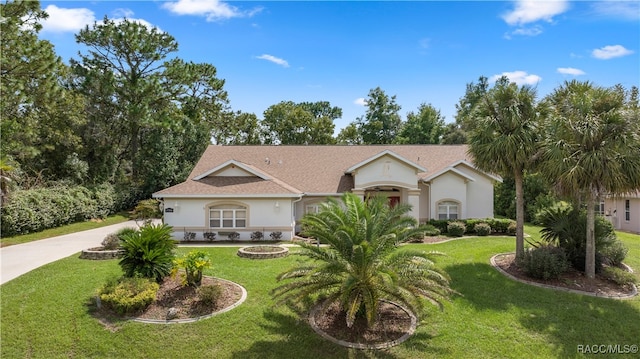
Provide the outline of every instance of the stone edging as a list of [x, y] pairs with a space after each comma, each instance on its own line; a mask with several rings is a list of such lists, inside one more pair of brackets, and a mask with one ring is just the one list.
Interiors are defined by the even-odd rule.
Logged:
[[337, 339], [331, 336], [318, 327], [315, 321], [315, 314], [323, 308], [323, 303], [319, 303], [314, 306], [311, 311], [308, 318], [309, 319], [309, 323], [313, 330], [322, 337], [334, 343], [345, 347], [359, 349], [383, 349], [395, 346], [405, 341], [415, 332], [417, 325], [417, 317], [407, 309], [396, 303], [390, 301], [382, 300], [382, 301], [393, 305], [399, 308], [405, 312], [410, 316], [411, 322], [410, 328], [404, 335], [397, 339], [392, 341], [376, 344], [365, 344], [349, 342]]
[[[238, 249], [237, 255], [244, 258], [255, 259], [268, 259], [284, 257], [288, 255], [289, 249], [285, 247], [277, 246], [271, 246], [265, 245], [261, 246], [257, 245], [255, 246], [246, 246]], [[268, 252], [256, 252], [248, 251], [247, 249], [255, 247], [263, 247], [280, 248], [280, 251]]]
[[[535, 286], [550, 289], [572, 293], [595, 297], [615, 299], [630, 299], [634, 297], [638, 294], [637, 287], [632, 284], [632, 291], [630, 294], [620, 295], [607, 295], [595, 293], [572, 289], [554, 286], [526, 280], [521, 279], [514, 276], [500, 268], [495, 261], [497, 257], [506, 255], [514, 253], [499, 253], [491, 257], [490, 261], [492, 266], [502, 274], [513, 280]], [[625, 265], [629, 269], [632, 274], [634, 272], [629, 266]]]
[[247, 293], [246, 289], [242, 286], [234, 282], [216, 277], [204, 276], [205, 277], [211, 278], [233, 284], [241, 288], [242, 294], [240, 299], [232, 305], [210, 314], [193, 318], [179, 319], [167, 320], [147, 319], [136, 317], [127, 318], [133, 321], [138, 322], [150, 324], [173, 324], [190, 323], [209, 318], [216, 315], [229, 311], [237, 307], [245, 301], [247, 297]]
[[112, 250], [107, 250], [101, 249], [104, 247], [94, 247], [96, 248], [91, 248], [83, 250], [82, 251], [79, 257], [81, 259], [98, 260], [102, 260], [115, 259], [120, 257], [122, 253], [120, 249]]

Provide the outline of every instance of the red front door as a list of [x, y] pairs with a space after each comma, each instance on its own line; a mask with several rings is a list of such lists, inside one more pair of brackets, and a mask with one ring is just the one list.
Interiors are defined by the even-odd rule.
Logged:
[[395, 196], [393, 197], [388, 197], [388, 203], [391, 208], [395, 207], [399, 202], [400, 204], [400, 198], [399, 196]]

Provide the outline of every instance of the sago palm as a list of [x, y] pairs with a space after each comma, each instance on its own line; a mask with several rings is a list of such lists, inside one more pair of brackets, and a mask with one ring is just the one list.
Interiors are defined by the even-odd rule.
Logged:
[[380, 300], [389, 300], [405, 306], [416, 314], [423, 310], [423, 298], [427, 298], [433, 303], [440, 305], [453, 291], [449, 286], [449, 279], [446, 273], [436, 267], [431, 258], [438, 253], [407, 249], [399, 250], [397, 245], [417, 235], [421, 235], [422, 229], [415, 226], [415, 220], [407, 214], [411, 207], [405, 204], [389, 207], [386, 198], [374, 197], [365, 202], [353, 194], [347, 193], [342, 196], [341, 202], [330, 198], [319, 213], [309, 214], [302, 219], [303, 229], [306, 234], [329, 245], [321, 246], [303, 244], [299, 254], [312, 259], [280, 274], [277, 278], [288, 282], [273, 290], [273, 294], [283, 302], [303, 303], [309, 300], [326, 299], [326, 304], [338, 302], [346, 315], [347, 326], [351, 328], [357, 316], [364, 315], [369, 326], [373, 325], [377, 318]]

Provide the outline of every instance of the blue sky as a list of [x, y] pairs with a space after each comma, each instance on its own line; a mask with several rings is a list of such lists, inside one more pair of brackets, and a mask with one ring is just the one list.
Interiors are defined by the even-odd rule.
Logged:
[[455, 105], [464, 93], [466, 85], [482, 75], [492, 79], [504, 74], [519, 84], [530, 84], [536, 87], [540, 99], [566, 80], [588, 80], [605, 87], [620, 83], [628, 88], [640, 85], [640, 1], [424, 1], [380, 2], [333, 1], [323, 2], [177, 0], [173, 1], [42, 1], [41, 6], [50, 14], [40, 37], [51, 41], [65, 62], [76, 56], [79, 48], [73, 39], [78, 30], [107, 16], [113, 19], [130, 18], [154, 26], [174, 36], [179, 44], [178, 57], [188, 61], [212, 63], [218, 70], [218, 77], [225, 79], [232, 109], [255, 113], [260, 119], [268, 107], [281, 101], [326, 101], [343, 109], [343, 117], [336, 121], [336, 131], [365, 113], [364, 101], [370, 89], [380, 86], [388, 96], [396, 95], [403, 119], [409, 111], [416, 111], [421, 103], [430, 103], [441, 111], [447, 122], [454, 122]]

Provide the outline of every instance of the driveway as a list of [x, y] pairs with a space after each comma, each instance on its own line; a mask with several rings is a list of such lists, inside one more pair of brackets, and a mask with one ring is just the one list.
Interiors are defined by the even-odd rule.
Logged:
[[85, 231], [64, 235], [41, 240], [0, 248], [0, 284], [3, 284], [21, 275], [41, 266], [75, 254], [85, 249], [100, 246], [102, 241], [106, 235], [114, 232], [123, 227], [130, 227], [137, 228], [135, 220]]

